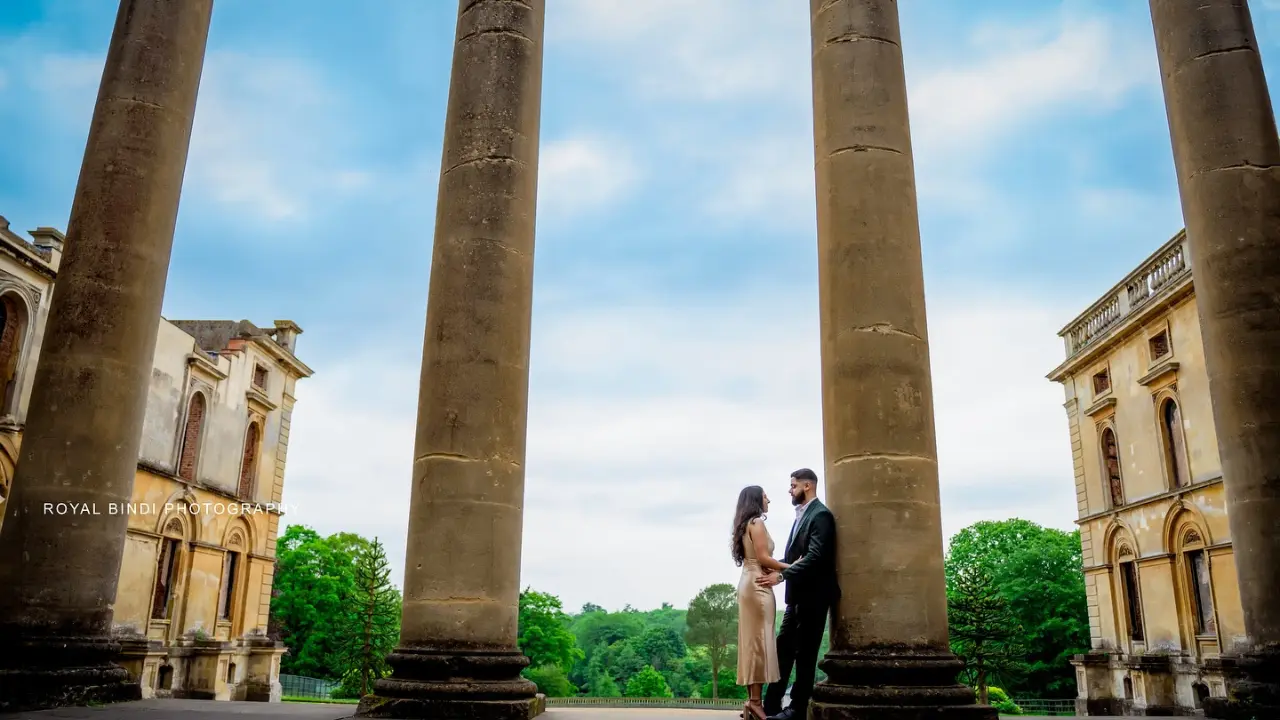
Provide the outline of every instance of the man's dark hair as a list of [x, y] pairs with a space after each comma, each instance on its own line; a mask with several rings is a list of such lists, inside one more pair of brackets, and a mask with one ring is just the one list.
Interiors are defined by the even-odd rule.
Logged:
[[815, 472], [808, 468], [802, 468], [795, 471], [790, 475], [793, 479], [812, 482], [816, 485], [818, 484], [818, 478]]

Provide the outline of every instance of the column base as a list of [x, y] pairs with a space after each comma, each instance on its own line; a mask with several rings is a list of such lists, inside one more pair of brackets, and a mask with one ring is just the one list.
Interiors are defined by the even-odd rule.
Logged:
[[977, 705], [973, 688], [954, 682], [964, 663], [948, 653], [899, 651], [829, 653], [820, 665], [829, 678], [815, 686], [810, 709], [810, 720], [997, 720], [997, 712], [990, 706]]
[[521, 676], [520, 672], [528, 665], [528, 660], [518, 652], [479, 653], [443, 652], [401, 649], [389, 656], [388, 661], [393, 669], [392, 677], [376, 681], [373, 694], [362, 698], [355, 717], [382, 718], [428, 718], [443, 720], [530, 720], [540, 712], [536, 685]]
[[0, 636], [0, 704], [0, 712], [20, 712], [69, 706], [114, 703], [141, 699], [141, 686], [131, 678], [127, 670], [113, 661], [120, 651], [120, 645], [106, 638], [86, 637], [52, 637], [30, 638], [9, 634]]
[[1204, 700], [1205, 717], [1217, 720], [1261, 720], [1265, 718], [1280, 718], [1280, 648], [1274, 648], [1263, 652], [1219, 659], [1223, 673], [1226, 677], [1227, 697], [1211, 697]]

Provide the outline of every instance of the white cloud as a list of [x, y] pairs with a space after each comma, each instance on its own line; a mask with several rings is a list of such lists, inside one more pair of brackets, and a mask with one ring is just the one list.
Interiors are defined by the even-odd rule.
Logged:
[[[343, 159], [345, 127], [341, 127], [338, 97], [313, 67], [293, 59], [214, 51], [208, 53], [203, 70], [184, 183], [184, 204], [209, 200], [262, 221], [297, 221], [328, 200], [361, 191], [370, 185], [374, 177]], [[39, 93], [53, 116], [82, 133], [88, 128], [103, 68], [103, 55], [36, 53], [30, 60], [22, 59], [29, 84]]]
[[1133, 88], [1158, 80], [1153, 59], [1147, 62], [1139, 55], [1147, 46], [1121, 35], [1105, 20], [1064, 17], [1055, 35], [1047, 39], [1038, 33], [1028, 38], [1026, 29], [984, 27], [975, 33], [975, 39], [997, 37], [1003, 41], [981, 43], [1001, 49], [973, 61], [949, 67], [924, 70], [917, 81], [909, 83], [909, 100], [912, 119], [913, 141], [919, 153], [986, 150], [989, 144], [1032, 121], [1067, 107], [1082, 114], [1113, 109]]
[[[683, 604], [707, 583], [736, 580], [727, 553], [726, 526], [739, 488], [760, 483], [782, 502], [769, 522], [776, 538], [790, 528], [784, 494], [788, 472], [804, 464], [822, 470], [816, 303], [766, 291], [698, 306], [661, 301], [535, 316], [527, 469], [523, 583], [559, 594], [570, 608], [591, 600], [609, 607]], [[1042, 376], [1060, 361], [1061, 345], [1048, 329], [1068, 313], [1026, 297], [950, 298], [932, 300], [931, 328], [945, 529], [948, 534], [977, 519], [1018, 516], [1069, 528], [1074, 505], [1066, 424], [1059, 390]], [[384, 355], [351, 359], [304, 382], [295, 416], [285, 501], [298, 508], [287, 520], [311, 524], [324, 532], [351, 530], [384, 538], [398, 573], [403, 564], [417, 376], [416, 359]]]
[[755, 0], [646, 0], [642, 2], [600, 2], [596, 0], [568, 0], [548, 5], [547, 42], [585, 44], [606, 63], [612, 61], [625, 66], [640, 91], [653, 96], [682, 99], [715, 101], [739, 97], [770, 97], [779, 93], [808, 95], [807, 84], [796, 88], [792, 82], [798, 69], [807, 71], [809, 54], [808, 12], [804, 3], [778, 3]]
[[[997, 214], [1004, 201], [988, 186], [980, 165], [995, 150], [1009, 151], [1018, 132], [1063, 110], [1081, 115], [1114, 110], [1135, 88], [1158, 81], [1153, 58], [1144, 57], [1148, 45], [1130, 40], [1104, 20], [1063, 16], [1050, 34], [1025, 28], [1002, 28], [1002, 43], [978, 42], [997, 32], [991, 25], [975, 31], [973, 46], [1000, 48], [993, 53], [967, 47], [951, 64], [920, 67], [913, 62], [911, 45], [907, 45], [908, 92], [919, 195], [922, 202], [938, 209], [965, 210], [981, 208], [984, 214]], [[798, 222], [811, 222], [814, 211], [812, 112], [808, 90], [810, 69], [805, 65], [791, 80], [792, 85], [805, 88], [805, 94], [780, 98], [773, 108], [804, 120], [781, 131], [771, 128], [755, 138], [738, 134], [708, 138], [699, 151], [715, 169], [708, 209], [721, 217], [765, 219], [791, 227]], [[1009, 233], [990, 233], [987, 238], [1007, 237]], [[766, 34], [764, 26], [754, 32]]]
[[248, 55], [231, 52], [210, 52], [202, 77], [189, 159], [187, 196], [206, 197], [268, 221], [298, 221], [327, 200], [362, 190], [371, 184], [372, 176], [342, 160], [344, 129], [337, 120], [342, 116], [339, 98], [312, 66], [289, 58]]
[[611, 141], [592, 136], [576, 136], [544, 142], [539, 152], [539, 169], [538, 206], [539, 217], [564, 217], [602, 208], [614, 202], [635, 185], [639, 175], [635, 162], [624, 145], [618, 141]]

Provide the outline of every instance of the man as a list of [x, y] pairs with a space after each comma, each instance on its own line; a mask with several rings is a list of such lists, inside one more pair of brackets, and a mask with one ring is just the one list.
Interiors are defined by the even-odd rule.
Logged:
[[[835, 524], [833, 515], [817, 497], [817, 476], [812, 470], [805, 468], [792, 472], [790, 480], [790, 492], [797, 514], [787, 543], [784, 560], [791, 566], [779, 573], [772, 573], [757, 580], [762, 586], [771, 587], [786, 581], [784, 618], [776, 642], [781, 680], [768, 686], [763, 701], [764, 709], [770, 720], [804, 720], [815, 681], [817, 660], [828, 616], [839, 594], [835, 565]], [[789, 706], [784, 710], [780, 707], [794, 666], [797, 674], [791, 690]]]

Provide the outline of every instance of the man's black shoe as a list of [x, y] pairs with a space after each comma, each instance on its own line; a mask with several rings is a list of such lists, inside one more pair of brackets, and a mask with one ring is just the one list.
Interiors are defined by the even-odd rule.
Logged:
[[773, 718], [781, 714], [782, 711], [780, 706], [776, 707], [771, 707], [766, 705], [764, 707], [764, 711], [767, 718]]
[[793, 706], [788, 706], [788, 707], [775, 715], [770, 715], [766, 720], [803, 720], [804, 716], [803, 712], [798, 710]]

